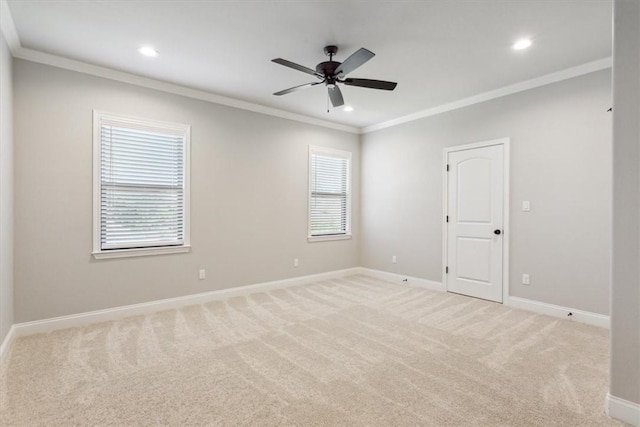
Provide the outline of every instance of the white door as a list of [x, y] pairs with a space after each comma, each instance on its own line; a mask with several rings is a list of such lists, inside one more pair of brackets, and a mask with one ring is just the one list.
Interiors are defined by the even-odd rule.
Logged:
[[504, 198], [504, 145], [500, 144], [448, 152], [447, 195], [446, 250], [448, 271], [445, 276], [448, 291], [493, 301], [503, 302], [503, 244]]

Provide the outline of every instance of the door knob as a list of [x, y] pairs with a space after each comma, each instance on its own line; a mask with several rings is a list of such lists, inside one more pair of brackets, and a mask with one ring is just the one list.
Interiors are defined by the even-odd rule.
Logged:
[[494, 229], [494, 234], [499, 235], [501, 234], [501, 230], [500, 229], [496, 229], [495, 231]]

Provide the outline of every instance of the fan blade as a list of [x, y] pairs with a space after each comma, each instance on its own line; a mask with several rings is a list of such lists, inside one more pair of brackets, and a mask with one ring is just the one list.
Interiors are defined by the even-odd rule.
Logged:
[[293, 87], [274, 93], [273, 95], [279, 96], [283, 95], [302, 89], [306, 88], [323, 83], [324, 82], [312, 82], [314, 83], [309, 83]]
[[394, 90], [397, 85], [397, 82], [384, 81], [367, 79], [347, 78], [342, 82], [346, 85], [356, 86], [375, 89], [386, 90]]
[[376, 55], [374, 53], [364, 48], [360, 48], [360, 49], [346, 59], [335, 71], [335, 75], [342, 73], [343, 76], [351, 72], [359, 67], [368, 61]]
[[298, 64], [292, 62], [281, 58], [271, 60], [273, 62], [302, 72], [313, 75], [320, 78], [324, 78], [324, 76], [316, 71]]
[[344, 100], [341, 91], [337, 85], [328, 88], [328, 91], [329, 97], [333, 106], [334, 107], [338, 107], [344, 105]]

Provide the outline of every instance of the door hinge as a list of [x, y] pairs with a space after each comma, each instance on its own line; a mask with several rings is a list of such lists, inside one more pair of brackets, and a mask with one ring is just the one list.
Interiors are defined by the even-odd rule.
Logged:
[[449, 270], [448, 266], [446, 266], [445, 270], [445, 274], [448, 274]]
[[448, 173], [449, 169], [449, 164], [447, 164], [446, 166], [446, 170]]
[[447, 214], [446, 219], [447, 224], [449, 221], [449, 217]]

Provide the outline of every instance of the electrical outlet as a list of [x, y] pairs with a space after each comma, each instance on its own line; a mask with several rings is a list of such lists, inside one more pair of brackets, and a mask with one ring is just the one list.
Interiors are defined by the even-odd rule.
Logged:
[[522, 284], [526, 285], [530, 285], [530, 278], [529, 274], [523, 274], [522, 277]]
[[206, 278], [206, 274], [205, 269], [200, 269], [199, 272], [199, 280], [204, 280]]
[[392, 258], [392, 263], [395, 264], [397, 263], [397, 259], [395, 255], [393, 255]]
[[298, 258], [294, 258], [293, 263], [294, 267], [298, 268], [297, 267], [299, 266], [299, 260]]

